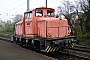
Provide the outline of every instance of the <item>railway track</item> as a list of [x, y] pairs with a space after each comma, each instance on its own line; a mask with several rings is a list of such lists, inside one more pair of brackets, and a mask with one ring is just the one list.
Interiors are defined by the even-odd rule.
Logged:
[[[72, 60], [73, 58], [71, 58], [71, 57], [76, 56], [74, 57], [75, 58], [75, 57], [79, 57], [79, 58], [85, 59], [85, 60], [90, 60], [90, 48], [87, 48], [85, 46], [75, 45], [75, 47], [70, 49], [65, 49], [63, 51], [55, 52], [55, 53], [48, 53], [47, 55], [46, 53], [40, 53], [53, 58], [58, 59], [58, 60], [63, 60], [63, 58], [67, 60]], [[6, 35], [2, 35], [2, 34], [0, 34], [0, 40], [4, 40], [4, 41], [9, 42], [11, 43], [11, 41], [10, 41], [10, 35], [6, 34]], [[76, 60], [78, 60], [78, 58]], [[70, 57], [70, 56], [72, 56]], [[63, 56], [62, 55], [63, 55]], [[61, 56], [62, 56], [62, 57]], [[64, 56], [64, 57], [63, 56]], [[62, 57], [63, 57], [63, 58]]]
[[69, 49], [65, 49], [62, 51], [59, 52], [63, 53], [68, 54], [81, 58], [88, 60], [90, 60], [90, 49], [85, 47], [79, 46], [76, 47], [75, 45], [75, 48]]
[[87, 46], [75, 45], [74, 48], [70, 48], [73, 50], [75, 50], [85, 52], [90, 53], [90, 48], [86, 47]]

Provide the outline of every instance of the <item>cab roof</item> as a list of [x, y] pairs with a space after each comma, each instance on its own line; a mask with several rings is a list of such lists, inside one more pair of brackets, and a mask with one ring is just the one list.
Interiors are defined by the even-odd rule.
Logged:
[[32, 10], [25, 12], [23, 13], [29, 13], [27, 12], [33, 11], [37, 9], [49, 9], [55, 11], [53, 8], [43, 7], [39, 7], [37, 8], [36, 8]]

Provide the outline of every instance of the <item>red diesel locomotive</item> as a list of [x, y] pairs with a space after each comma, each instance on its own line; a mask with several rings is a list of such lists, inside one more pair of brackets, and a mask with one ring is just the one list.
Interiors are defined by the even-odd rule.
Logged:
[[56, 18], [55, 11], [55, 10], [51, 8], [41, 7], [39, 8], [37, 8], [31, 11], [28, 11], [24, 13], [24, 15], [23, 20], [15, 24], [15, 33], [13, 36], [12, 34], [11, 41], [16, 43], [17, 44], [30, 48], [34, 48], [34, 49], [46, 52], [49, 52], [58, 51], [65, 48], [66, 47], [71, 46], [72, 44], [77, 42], [77, 41], [76, 37], [72, 36], [70, 36], [70, 31], [68, 23], [68, 20], [66, 19]]

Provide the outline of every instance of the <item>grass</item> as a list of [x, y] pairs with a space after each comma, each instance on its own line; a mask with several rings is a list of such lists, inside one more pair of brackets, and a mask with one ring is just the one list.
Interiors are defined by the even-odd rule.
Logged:
[[81, 39], [80, 41], [80, 45], [85, 46], [90, 48], [90, 39]]
[[80, 44], [80, 45], [85, 46], [90, 48], [90, 34], [81, 34], [77, 36], [79, 38]]

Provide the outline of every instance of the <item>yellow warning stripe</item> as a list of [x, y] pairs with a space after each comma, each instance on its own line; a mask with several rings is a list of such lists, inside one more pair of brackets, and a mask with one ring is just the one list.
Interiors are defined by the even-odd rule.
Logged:
[[72, 44], [72, 49], [74, 47]]
[[55, 47], [51, 47], [53, 48], [49, 51], [52, 52], [54, 48]]
[[46, 48], [46, 52], [48, 50], [49, 46]]
[[71, 44], [70, 43], [69, 48], [71, 48]]
[[56, 51], [58, 51], [58, 47], [56, 47]]
[[49, 52], [51, 48], [51, 47], [46, 51]]
[[73, 42], [72, 44], [72, 48], [75, 46]]
[[73, 46], [76, 46], [74, 45], [76, 44], [72, 43]]
[[46, 52], [58, 51], [58, 47], [48, 46], [46, 48]]
[[57, 50], [56, 49], [56, 47], [55, 47], [53, 51]]
[[55, 52], [57, 48], [58, 47], [55, 47]]

